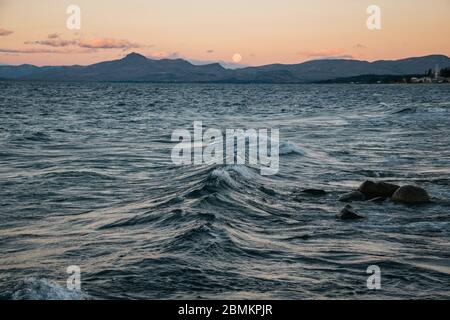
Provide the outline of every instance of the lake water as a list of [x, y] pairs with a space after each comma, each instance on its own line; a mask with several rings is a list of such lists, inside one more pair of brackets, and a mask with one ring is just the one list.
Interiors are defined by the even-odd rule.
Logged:
[[[2, 81], [0, 89], [0, 299], [190, 298], [320, 299], [415, 298], [450, 299], [450, 85], [256, 85], [63, 83], [13, 82]], [[175, 166], [171, 161], [171, 132], [177, 128], [192, 129], [193, 121], [202, 121], [205, 128], [275, 128], [280, 130], [280, 169], [276, 176], [263, 176], [254, 167], [239, 165]], [[368, 218], [354, 222], [339, 221], [334, 217], [345, 205], [337, 200], [339, 196], [354, 189], [366, 179], [404, 184], [416, 184], [427, 189], [433, 200], [432, 204], [412, 206], [391, 203], [356, 202], [351, 205]], [[66, 289], [66, 268], [72, 264], [81, 268], [81, 293]], [[381, 290], [369, 290], [366, 286], [370, 264], [381, 268]], [[298, 193], [307, 187], [327, 190], [325, 197]]]

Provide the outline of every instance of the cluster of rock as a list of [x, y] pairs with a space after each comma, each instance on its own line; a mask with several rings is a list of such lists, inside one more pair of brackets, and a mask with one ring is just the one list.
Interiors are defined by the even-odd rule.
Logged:
[[430, 201], [430, 197], [424, 189], [416, 186], [410, 185], [400, 186], [384, 182], [365, 181], [365, 182], [361, 184], [358, 190], [341, 196], [339, 200], [344, 202], [359, 201], [364, 201], [369, 200], [373, 201], [378, 200], [384, 200], [388, 198], [395, 202], [413, 204], [426, 203]]
[[[339, 198], [339, 201], [345, 202], [360, 201], [383, 201], [389, 198], [394, 202], [409, 204], [421, 204], [430, 202], [430, 198], [426, 190], [417, 186], [410, 185], [400, 186], [384, 182], [364, 181], [356, 191], [344, 195]], [[361, 215], [348, 204], [337, 216], [337, 218], [345, 220], [365, 218]]]
[[[408, 204], [420, 204], [430, 202], [430, 198], [426, 190], [417, 186], [409, 185], [401, 186], [384, 182], [364, 181], [357, 190], [343, 195], [339, 199], [339, 201], [344, 202], [363, 201], [382, 202], [389, 198], [394, 202]], [[357, 212], [352, 206], [348, 204], [335, 216], [339, 219], [344, 220], [352, 220], [365, 218], [365, 216]], [[326, 191], [319, 189], [305, 189], [300, 192], [312, 196], [322, 196], [327, 194]], [[302, 202], [302, 201], [298, 195], [294, 199], [295, 201]]]

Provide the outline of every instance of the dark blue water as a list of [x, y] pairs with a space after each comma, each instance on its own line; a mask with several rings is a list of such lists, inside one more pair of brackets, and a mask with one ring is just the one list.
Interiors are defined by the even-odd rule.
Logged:
[[[450, 298], [450, 87], [446, 85], [277, 85], [103, 84], [0, 82], [0, 297], [5, 299], [114, 298], [279, 298], [291, 299]], [[239, 165], [190, 166], [178, 167], [171, 163], [172, 131], [178, 128], [192, 129], [193, 121], [202, 121], [205, 128], [276, 128], [280, 130], [281, 147], [280, 172], [274, 176], [262, 176], [255, 168]], [[355, 222], [338, 221], [334, 216], [345, 205], [337, 201], [340, 195], [355, 188], [366, 179], [421, 185], [429, 191], [434, 203], [418, 206], [364, 202], [352, 204], [368, 218]], [[66, 267], [77, 264], [81, 269], [81, 293], [66, 290]], [[368, 290], [366, 269], [372, 264], [381, 268], [381, 290]], [[304, 188], [319, 188], [327, 190], [327, 195], [320, 197], [297, 193]]]

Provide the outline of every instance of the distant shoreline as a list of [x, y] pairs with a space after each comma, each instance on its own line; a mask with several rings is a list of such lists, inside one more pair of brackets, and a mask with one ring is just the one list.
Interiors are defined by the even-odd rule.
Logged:
[[74, 83], [86, 84], [105, 83], [118, 84], [122, 83], [135, 84], [153, 84], [176, 85], [190, 84], [211, 85], [449, 85], [450, 81], [444, 82], [418, 83], [398, 81], [353, 81], [354, 76], [350, 78], [340, 78], [332, 80], [319, 81], [315, 82], [245, 82], [221, 81], [215, 82], [211, 81], [205, 82], [196, 81], [182, 82], [156, 81], [128, 81], [124, 80], [114, 81], [105, 81], [95, 80], [91, 81], [63, 80], [54, 80], [10, 79], [0, 78], [0, 82], [29, 83]]
[[238, 69], [227, 69], [217, 63], [202, 65], [195, 65], [183, 59], [170, 59], [154, 60], [137, 53], [131, 53], [121, 59], [102, 62], [87, 66], [73, 66], [57, 67], [53, 66], [39, 67], [31, 65], [9, 66], [0, 66], [0, 79], [54, 81], [97, 82], [133, 82], [164, 83], [216, 83], [285, 84], [326, 83], [387, 83], [432, 82], [441, 76], [442, 82], [447, 82], [447, 73], [450, 68], [450, 58], [443, 55], [432, 55], [423, 57], [371, 62], [364, 61], [343, 59], [315, 60], [292, 65], [276, 64]]
[[363, 75], [351, 77], [346, 77], [314, 82], [317, 84], [446, 84], [450, 83], [450, 78], [443, 78], [441, 77], [437, 79], [418, 74], [411, 75]]

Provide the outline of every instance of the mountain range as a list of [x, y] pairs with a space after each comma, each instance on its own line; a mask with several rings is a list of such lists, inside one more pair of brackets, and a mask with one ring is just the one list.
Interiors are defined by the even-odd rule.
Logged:
[[396, 60], [383, 60], [371, 62], [358, 60], [332, 59], [315, 60], [296, 64], [274, 64], [255, 67], [248, 67], [234, 70], [225, 68], [218, 63], [202, 65], [195, 65], [183, 59], [168, 59], [154, 60], [137, 53], [131, 53], [121, 59], [102, 62], [86, 66], [75, 65], [71, 66], [48, 66], [40, 67], [27, 64], [16, 66], [0, 65], [0, 79], [19, 80], [62, 81], [100, 81], [161, 82], [208, 82], [231, 83], [308, 83], [364, 75], [414, 75], [423, 74], [430, 69], [450, 67], [450, 58], [444, 55], [434, 55]]

